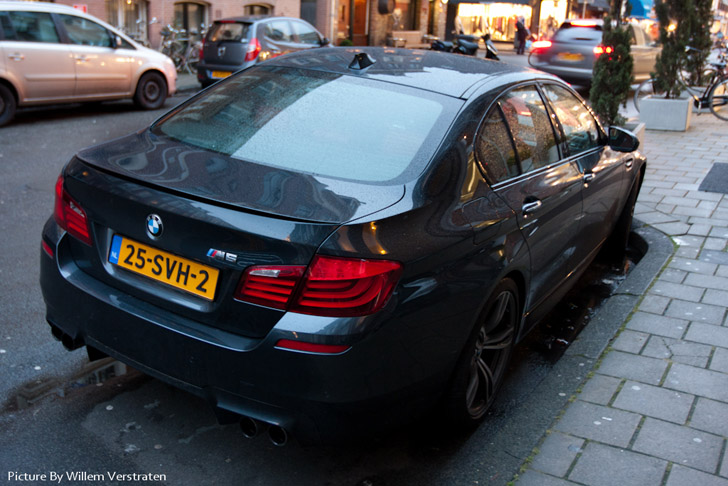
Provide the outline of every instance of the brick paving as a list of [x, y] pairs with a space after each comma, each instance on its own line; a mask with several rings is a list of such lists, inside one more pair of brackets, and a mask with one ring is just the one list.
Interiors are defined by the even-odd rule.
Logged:
[[728, 163], [728, 124], [708, 114], [693, 115], [690, 128], [686, 133], [647, 131], [642, 151], [648, 156], [648, 169], [635, 212], [635, 218], [669, 236], [676, 247], [672, 257], [650, 286], [577, 395], [552, 426], [517, 478], [517, 486], [560, 486], [575, 485], [598, 486], [630, 485], [649, 486], [728, 486], [728, 220], [728, 195], [699, 191], [699, 185], [715, 162]]

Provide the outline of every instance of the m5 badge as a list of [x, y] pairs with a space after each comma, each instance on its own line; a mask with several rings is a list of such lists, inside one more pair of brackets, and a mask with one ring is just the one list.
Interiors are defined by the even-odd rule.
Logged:
[[207, 256], [215, 260], [224, 261], [224, 262], [233, 263], [233, 264], [237, 262], [237, 255], [235, 254], [214, 249], [210, 248], [207, 253]]

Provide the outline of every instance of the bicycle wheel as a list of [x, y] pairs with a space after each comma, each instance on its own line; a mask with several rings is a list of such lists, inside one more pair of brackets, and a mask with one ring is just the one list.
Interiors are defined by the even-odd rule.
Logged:
[[638, 112], [640, 111], [640, 101], [647, 97], [664, 97], [665, 93], [663, 92], [655, 92], [652, 79], [648, 79], [640, 84], [635, 92], [633, 100], [634, 105]]
[[712, 113], [720, 119], [728, 121], [728, 77], [726, 77], [713, 86], [708, 96], [708, 104]]

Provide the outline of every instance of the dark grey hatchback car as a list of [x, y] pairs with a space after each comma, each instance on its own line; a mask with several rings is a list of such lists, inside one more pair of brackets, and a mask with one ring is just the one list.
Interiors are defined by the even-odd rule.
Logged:
[[325, 46], [329, 44], [328, 40], [306, 21], [297, 18], [277, 17], [240, 17], [214, 21], [203, 41], [200, 59], [197, 67], [199, 83], [204, 87], [230, 75], [234, 72], [268, 59], [292, 52]]
[[604, 244], [618, 252], [624, 248], [646, 164], [633, 134], [613, 127], [606, 133], [580, 97], [558, 78], [496, 62], [441, 53], [377, 48], [329, 48], [296, 53], [246, 69], [190, 99], [141, 132], [79, 152], [64, 168], [57, 182], [55, 212], [43, 228], [40, 279], [52, 333], [70, 349], [86, 346], [90, 357], [112, 356], [159, 379], [210, 400], [222, 419], [240, 421], [247, 436], [265, 427], [276, 445], [293, 435], [303, 442], [323, 442], [376, 433], [436, 410], [446, 422], [470, 426], [482, 420], [503, 379], [513, 347], [565, 293]]

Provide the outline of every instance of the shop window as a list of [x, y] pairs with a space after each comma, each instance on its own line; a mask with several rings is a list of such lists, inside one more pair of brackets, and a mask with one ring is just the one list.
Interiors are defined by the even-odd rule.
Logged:
[[394, 10], [392, 14], [393, 30], [418, 30], [419, 28], [418, 5], [421, 0], [396, 0]]

